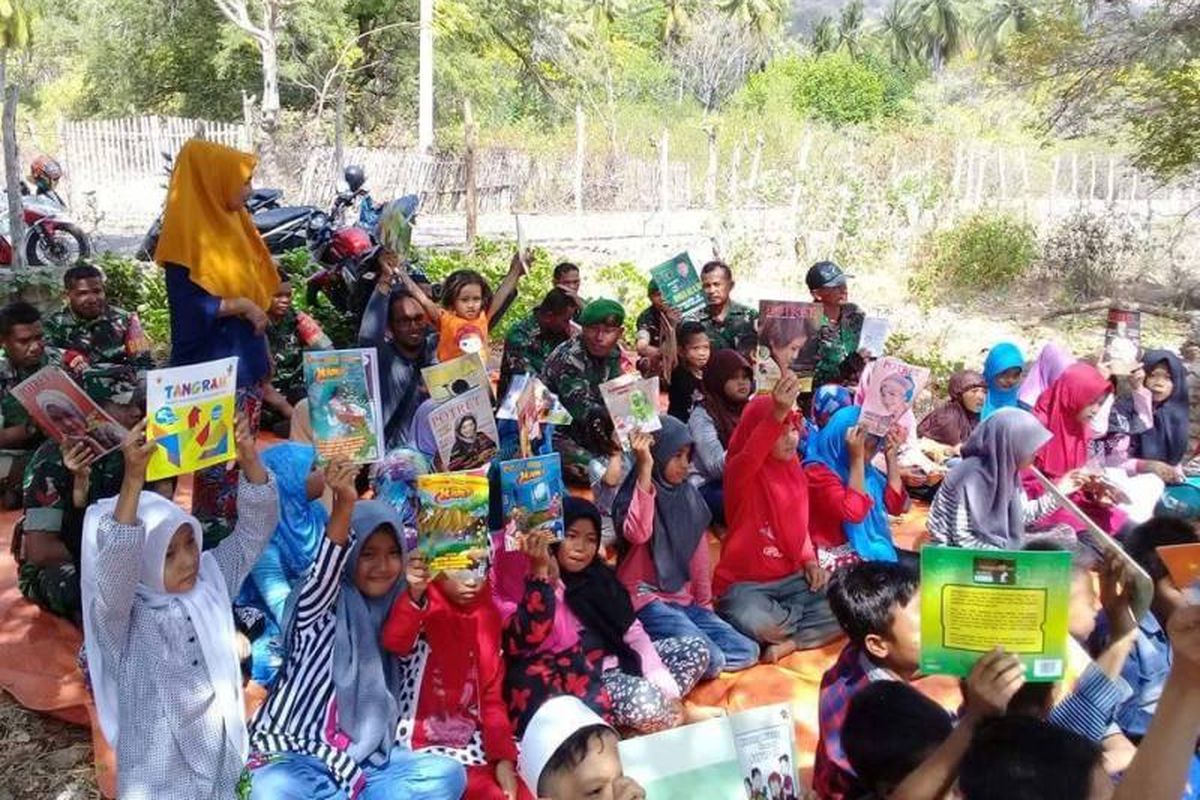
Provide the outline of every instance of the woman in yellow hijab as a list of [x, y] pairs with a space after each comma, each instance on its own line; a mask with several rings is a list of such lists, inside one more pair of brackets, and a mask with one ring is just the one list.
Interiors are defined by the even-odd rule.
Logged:
[[[257, 433], [264, 382], [269, 379], [270, 365], [265, 329], [269, 321], [265, 312], [279, 283], [279, 274], [244, 205], [256, 161], [254, 156], [211, 142], [195, 139], [186, 142], [176, 158], [155, 259], [164, 269], [171, 323], [171, 365], [179, 366], [238, 356], [237, 406]], [[196, 472], [192, 511], [204, 525], [206, 548], [231, 531], [236, 514], [237, 471], [220, 466]]]

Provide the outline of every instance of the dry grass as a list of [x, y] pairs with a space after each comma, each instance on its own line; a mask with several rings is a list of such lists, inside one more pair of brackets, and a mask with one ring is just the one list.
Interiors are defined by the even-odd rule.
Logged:
[[65, 723], [23, 708], [4, 692], [0, 692], [0, 800], [99, 800], [100, 796], [93, 777], [91, 739], [87, 729]]

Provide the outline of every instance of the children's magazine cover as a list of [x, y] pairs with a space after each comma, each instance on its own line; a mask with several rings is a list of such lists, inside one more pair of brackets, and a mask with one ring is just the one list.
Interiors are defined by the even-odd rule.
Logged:
[[46, 366], [12, 389], [13, 396], [26, 410], [32, 419], [47, 436], [60, 444], [65, 452], [83, 441], [97, 458], [119, 448], [128, 432], [106, 413], [59, 367]]
[[518, 423], [520, 443], [519, 450], [523, 458], [531, 455], [531, 442], [542, 438], [541, 425], [569, 425], [573, 418], [557, 398], [536, 375], [521, 374], [513, 377], [512, 383], [496, 415], [497, 419], [513, 420]]
[[372, 348], [331, 351], [304, 352], [304, 371], [308, 392], [310, 418], [319, 457], [323, 462], [338, 456], [359, 463], [374, 463], [383, 457], [385, 448], [376, 350]]
[[928, 674], [944, 674], [966, 677], [977, 660], [997, 646], [1020, 658], [1030, 682], [1051, 682], [1063, 679], [1067, 663], [1068, 609], [1071, 587], [1071, 553], [1063, 551], [1004, 551], [925, 546], [920, 552], [921, 671]]
[[687, 251], [678, 254], [671, 259], [651, 269], [651, 276], [659, 288], [667, 305], [677, 310], [686, 317], [697, 313], [705, 307], [706, 303], [700, 279]]
[[868, 358], [879, 358], [884, 355], [887, 341], [890, 331], [890, 322], [887, 318], [866, 316], [863, 320], [857, 351]]
[[450, 572], [468, 572], [483, 580], [486, 574], [490, 545], [487, 524], [489, 501], [489, 483], [485, 469], [452, 473], [441, 473], [418, 476], [416, 480], [418, 503], [417, 525], [418, 533], [418, 549], [433, 575]]
[[187, 473], [233, 460], [236, 456], [234, 444], [237, 357], [233, 357], [188, 366], [147, 371], [147, 439], [156, 443], [147, 468], [147, 479], [153, 481]]
[[454, 472], [484, 466], [497, 455], [499, 436], [487, 388], [477, 387], [438, 405], [429, 415], [429, 421], [435, 437], [442, 463], [448, 471]]
[[601, 393], [612, 420], [618, 437], [627, 450], [631, 434], [636, 431], [648, 433], [660, 430], [662, 425], [656, 408], [659, 392], [659, 377], [641, 378], [636, 374], [626, 374], [600, 385]]
[[802, 391], [810, 391], [816, 363], [821, 310], [818, 304], [797, 301], [763, 300], [759, 304], [758, 344], [755, 356], [754, 373], [756, 388], [759, 393], [770, 393], [781, 376], [784, 369], [789, 369], [800, 377]]
[[556, 540], [562, 540], [564, 533], [562, 511], [564, 491], [560, 454], [552, 453], [518, 460], [502, 462], [500, 468], [502, 503], [506, 521], [505, 542], [507, 550], [517, 550], [516, 534], [545, 530], [553, 534]]
[[480, 355], [476, 353], [468, 353], [445, 362], [421, 369], [422, 377], [432, 399], [441, 402], [462, 394], [480, 386], [490, 387], [487, 373]]
[[381, 499], [396, 509], [404, 526], [404, 550], [411, 553], [417, 545], [416, 528], [417, 507], [416, 488], [416, 477], [432, 472], [432, 467], [425, 455], [412, 448], [398, 448], [389, 452], [384, 459], [374, 465], [371, 471], [371, 486], [377, 499]]
[[643, 787], [647, 800], [776, 800], [797, 800], [803, 792], [796, 772], [794, 719], [789, 704], [777, 704], [747, 710], [725, 717], [679, 727], [658, 733], [622, 740], [619, 745], [623, 771]]
[[1127, 375], [1134, 371], [1140, 364], [1141, 342], [1141, 312], [1135, 309], [1116, 307], [1108, 308], [1106, 321], [1103, 354], [1102, 358], [1114, 374]]
[[860, 417], [860, 424], [867, 433], [881, 437], [886, 436], [889, 430], [912, 406], [915, 399], [928, 381], [929, 372], [928, 368], [911, 366], [895, 358], [885, 357], [875, 362], [866, 387], [866, 397]]
[[397, 201], [393, 201], [386, 204], [384, 208], [380, 213], [377, 225], [380, 244], [387, 250], [403, 258], [407, 258], [410, 254], [413, 229], [409, 215], [405, 213], [403, 205]]

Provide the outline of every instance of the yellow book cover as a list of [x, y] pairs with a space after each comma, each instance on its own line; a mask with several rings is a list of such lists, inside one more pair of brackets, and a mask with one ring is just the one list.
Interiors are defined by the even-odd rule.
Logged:
[[147, 375], [147, 437], [157, 444], [147, 468], [147, 479], [151, 481], [183, 474], [230, 461], [235, 458], [234, 433], [235, 395], [238, 358], [234, 357], [194, 365], [149, 371]]

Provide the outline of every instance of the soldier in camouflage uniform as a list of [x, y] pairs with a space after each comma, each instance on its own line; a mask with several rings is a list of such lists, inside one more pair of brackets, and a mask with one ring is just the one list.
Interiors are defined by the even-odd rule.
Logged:
[[571, 425], [555, 432], [554, 448], [562, 454], [564, 478], [576, 485], [588, 485], [587, 472], [588, 463], [594, 458], [608, 457], [608, 452], [599, 452], [605, 443], [595, 442], [591, 432], [596, 415], [608, 415], [599, 385], [622, 375], [622, 356], [619, 344], [623, 330], [624, 310], [616, 301], [600, 299], [590, 302], [581, 312], [579, 321], [583, 328], [581, 335], [562, 344], [548, 358], [543, 369], [542, 379], [551, 392], [555, 393], [573, 418]]
[[307, 396], [307, 388], [303, 371], [303, 351], [329, 349], [333, 344], [312, 317], [296, 310], [292, 303], [292, 287], [289, 276], [280, 271], [280, 283], [267, 312], [269, 323], [266, 333], [272, 357], [272, 373], [270, 385], [264, 388], [262, 427], [279, 428], [280, 435], [287, 435], [280, 424], [291, 418], [294, 405]]
[[756, 321], [758, 316], [757, 311], [732, 301], [729, 296], [735, 284], [729, 266], [721, 261], [711, 261], [702, 268], [701, 279], [707, 305], [695, 318], [704, 326], [714, 351], [720, 349], [733, 349], [752, 360], [757, 343]]
[[[79, 544], [84, 509], [98, 500], [118, 494], [123, 477], [124, 459], [119, 448], [91, 462], [87, 472], [77, 480], [87, 480], [86, 500], [81, 507], [73, 501], [76, 478], [66, 464], [61, 446], [53, 440], [46, 440], [34, 452], [24, 474], [24, 499], [25, 513], [16, 547], [19, 565], [18, 584], [23, 596], [52, 613], [78, 622], [80, 611], [79, 576]], [[120, 424], [127, 428], [135, 426], [142, 416], [145, 404], [144, 377], [130, 366], [91, 368], [83, 374], [83, 387], [86, 393]]]
[[148, 340], [136, 314], [108, 305], [102, 272], [92, 264], [80, 263], [63, 273], [67, 305], [44, 321], [46, 343], [64, 351], [64, 365], [77, 377], [90, 366], [127, 365], [143, 370], [155, 367]]
[[510, 329], [505, 339], [498, 386], [498, 396], [503, 400], [514, 376], [522, 374], [540, 375], [549, 356], [557, 347], [571, 337], [571, 323], [577, 309], [575, 301], [568, 292], [554, 287], [546, 295], [539, 306], [535, 308], [529, 317], [515, 323]]
[[32, 453], [43, 440], [44, 436], [12, 393], [14, 387], [47, 365], [62, 366], [62, 353], [58, 349], [46, 347], [40, 313], [34, 306], [23, 302], [15, 302], [0, 310], [0, 340], [6, 354], [0, 358], [0, 460], [0, 504], [9, 510], [21, 507], [22, 476]]

